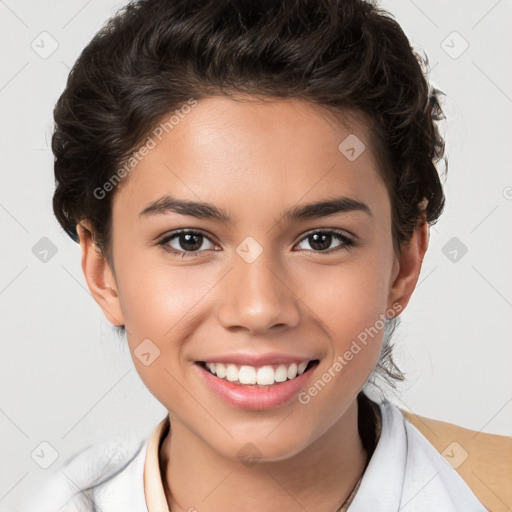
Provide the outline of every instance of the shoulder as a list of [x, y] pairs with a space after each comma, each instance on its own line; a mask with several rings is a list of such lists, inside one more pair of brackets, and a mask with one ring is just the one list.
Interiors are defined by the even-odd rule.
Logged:
[[483, 504], [491, 510], [512, 510], [512, 486], [510, 485], [512, 472], [512, 437], [484, 433], [465, 428], [458, 425], [425, 417], [400, 409], [408, 424], [412, 426], [425, 438], [464, 481]]
[[86, 447], [65, 460], [63, 464], [46, 479], [43, 486], [21, 504], [23, 512], [42, 512], [60, 510], [64, 512], [78, 512], [95, 510], [113, 494], [126, 493], [128, 497], [138, 500], [144, 497], [142, 479], [148, 436], [141, 436], [129, 434], [122, 434]]
[[369, 462], [350, 512], [366, 512], [370, 510], [378, 510], [388, 512], [406, 508], [412, 512], [428, 512], [435, 510], [446, 512], [489, 512], [465, 482], [418, 429], [407, 420], [400, 409], [385, 399], [379, 406], [381, 415], [381, 433], [374, 453]]

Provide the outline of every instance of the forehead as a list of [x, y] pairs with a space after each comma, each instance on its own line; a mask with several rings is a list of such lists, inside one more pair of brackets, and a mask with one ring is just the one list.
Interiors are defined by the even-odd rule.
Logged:
[[369, 138], [368, 119], [349, 110], [346, 116], [336, 115], [331, 111], [300, 99], [276, 99], [263, 101], [248, 97], [231, 98], [217, 96], [199, 100], [195, 106], [177, 112], [170, 124], [171, 112], [150, 134], [150, 149], [139, 160], [114, 198], [114, 207], [142, 211], [148, 203], [166, 194], [191, 200], [230, 203], [230, 210], [242, 209], [261, 216], [261, 209], [281, 209], [283, 204], [291, 205], [329, 196], [342, 194], [368, 202], [380, 202], [387, 196]]

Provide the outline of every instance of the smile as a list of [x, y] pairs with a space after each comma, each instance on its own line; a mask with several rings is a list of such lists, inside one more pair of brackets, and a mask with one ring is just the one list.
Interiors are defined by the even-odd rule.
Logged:
[[306, 371], [316, 360], [314, 361], [303, 361], [298, 364], [294, 363], [287, 365], [283, 364], [277, 365], [268, 365], [257, 367], [246, 365], [241, 365], [206, 362], [199, 362], [206, 370], [217, 377], [239, 385], [270, 386], [296, 378]]
[[237, 408], [251, 410], [264, 410], [276, 408], [290, 403], [307, 384], [320, 361], [316, 359], [297, 363], [272, 365], [266, 365], [258, 367], [252, 366], [198, 361], [193, 365], [199, 373], [200, 379], [212, 393], [223, 401]]

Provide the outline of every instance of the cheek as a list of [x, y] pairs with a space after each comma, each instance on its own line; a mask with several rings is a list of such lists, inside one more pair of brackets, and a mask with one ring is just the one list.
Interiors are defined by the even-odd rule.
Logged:
[[[325, 425], [335, 421], [368, 380], [378, 360], [382, 344], [385, 325], [387, 280], [382, 260], [370, 262], [362, 260], [356, 264], [329, 270], [324, 276], [319, 272], [302, 282], [308, 285], [307, 304], [315, 314], [317, 322], [321, 323], [330, 341], [329, 352], [319, 371], [315, 381], [299, 396], [299, 402], [304, 405], [309, 414], [305, 421], [313, 421], [317, 415], [325, 417]], [[326, 410], [326, 403], [330, 405]]]
[[143, 239], [142, 235], [136, 233], [132, 236], [126, 236], [115, 240], [115, 257], [117, 281], [120, 301], [127, 330], [145, 337], [153, 337], [161, 338], [165, 332], [172, 328], [179, 318], [186, 314], [198, 292], [197, 287], [199, 279], [195, 276], [201, 273], [198, 266], [192, 267], [166, 264], [165, 256], [160, 248], [143, 246], [129, 243], [130, 239]]
[[392, 264], [392, 251], [375, 251], [361, 252], [345, 265], [317, 268], [309, 274], [302, 272], [301, 279], [304, 286], [302, 293], [309, 308], [316, 314], [332, 344], [328, 362], [329, 374], [324, 377], [333, 383], [329, 387], [334, 394], [353, 387], [358, 390], [370, 375], [378, 360], [382, 344], [389, 289], [389, 276]]
[[125, 321], [127, 340], [136, 370], [147, 388], [157, 399], [169, 409], [186, 409], [190, 404], [180, 385], [187, 373], [186, 340], [193, 330], [192, 324], [197, 322], [197, 307], [201, 307], [200, 298], [206, 294], [211, 286], [205, 279], [204, 274], [198, 271], [199, 267], [178, 268], [165, 265], [159, 265], [131, 257], [119, 262], [119, 295]]
[[181, 352], [183, 341], [199, 321], [198, 316], [204, 308], [204, 298], [212, 293], [212, 289], [219, 280], [219, 274], [206, 265], [188, 266], [170, 265], [160, 262], [156, 263], [148, 258], [132, 256], [119, 260], [118, 283], [119, 296], [123, 313], [129, 345], [133, 352], [144, 339], [151, 339], [160, 349], [166, 365], [176, 370], [178, 366], [186, 361]]
[[391, 262], [386, 258], [361, 253], [361, 257], [355, 254], [351, 260], [336, 266], [324, 266], [318, 265], [302, 268], [300, 274], [300, 298], [323, 322], [328, 334], [334, 339], [341, 340], [354, 337], [362, 330], [373, 325], [381, 314], [385, 313], [387, 305], [387, 299], [389, 291], [389, 277]]

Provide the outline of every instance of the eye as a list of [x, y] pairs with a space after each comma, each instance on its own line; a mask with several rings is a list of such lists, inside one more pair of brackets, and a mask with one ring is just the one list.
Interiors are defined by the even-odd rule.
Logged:
[[[194, 253], [199, 253], [205, 250], [214, 249], [215, 246], [208, 236], [199, 231], [189, 230], [180, 230], [171, 233], [163, 237], [157, 244], [163, 247], [167, 252], [184, 257], [194, 257], [200, 255]], [[323, 252], [330, 253], [349, 248], [355, 245], [354, 240], [343, 232], [336, 230], [317, 230], [306, 235], [302, 240], [307, 241], [314, 252]], [[330, 249], [332, 242], [337, 240], [340, 243], [332, 249]], [[205, 242], [211, 243], [210, 247], [204, 247]]]
[[[317, 230], [306, 235], [302, 240], [304, 241], [308, 241], [314, 252], [325, 252], [330, 253], [349, 248], [354, 245], [354, 240], [343, 232], [336, 230]], [[328, 250], [335, 239], [341, 242], [339, 245], [335, 246], [334, 250]]]
[[194, 253], [201, 252], [200, 249], [206, 250], [212, 247], [204, 247], [204, 242], [207, 241], [213, 245], [210, 239], [205, 235], [199, 231], [185, 230], [181, 230], [167, 235], [157, 243], [160, 245], [167, 251], [173, 254], [183, 256], [181, 257], [196, 256]]

